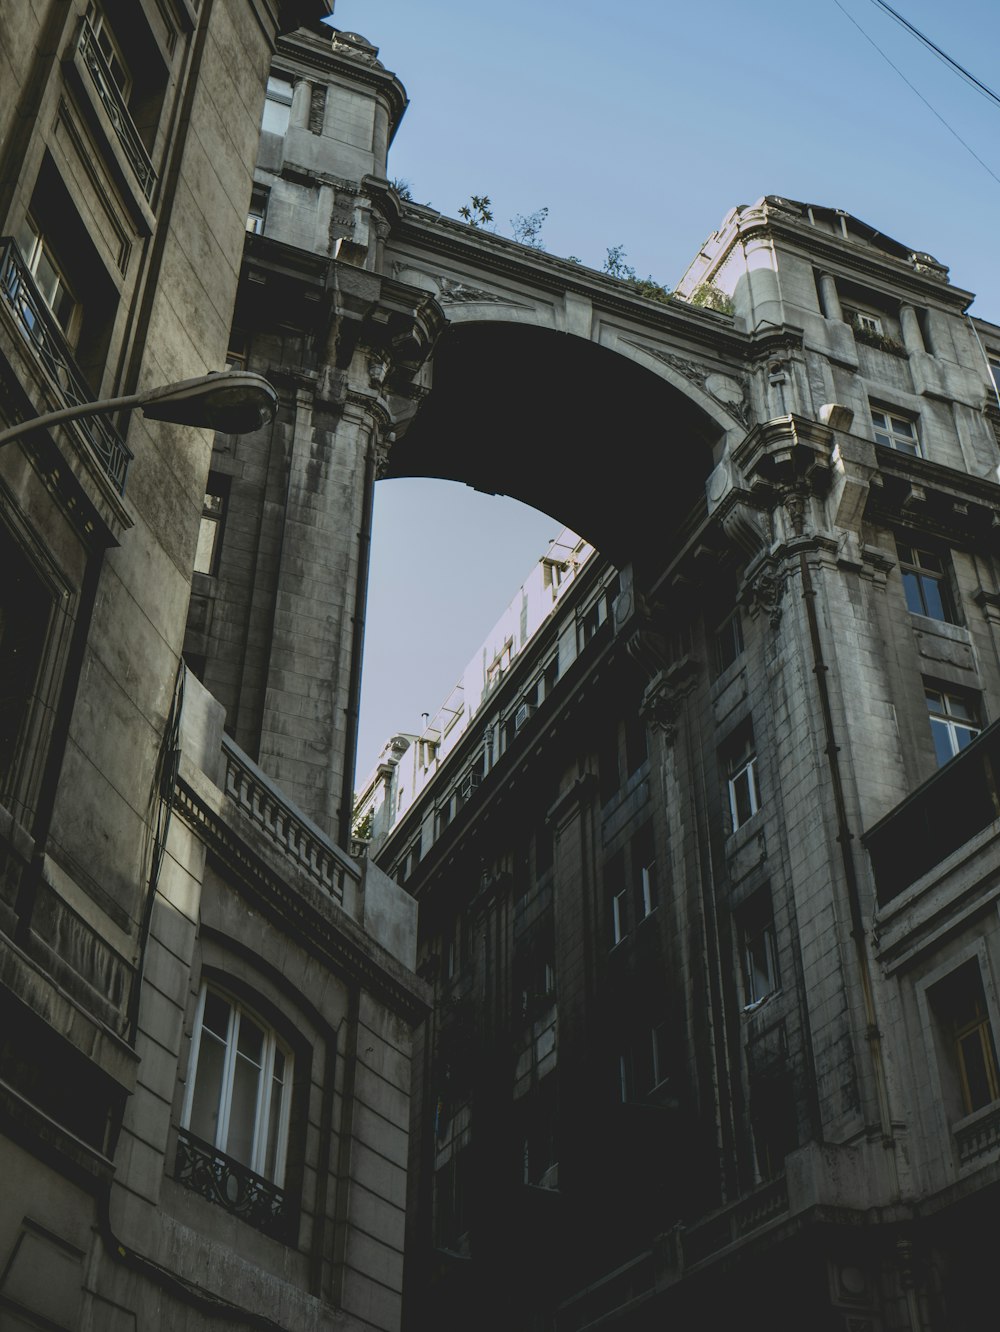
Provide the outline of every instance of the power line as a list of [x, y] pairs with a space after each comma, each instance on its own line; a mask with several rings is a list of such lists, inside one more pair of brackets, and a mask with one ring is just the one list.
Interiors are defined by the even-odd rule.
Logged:
[[874, 4], [890, 15], [971, 85], [1000, 107], [1000, 95], [976, 78], [971, 72], [944, 51], [884, 0], [871, 0]]
[[833, 1], [857, 29], [932, 113], [996, 182], [1000, 185], [1000, 178], [931, 104], [849, 12], [839, 0]]

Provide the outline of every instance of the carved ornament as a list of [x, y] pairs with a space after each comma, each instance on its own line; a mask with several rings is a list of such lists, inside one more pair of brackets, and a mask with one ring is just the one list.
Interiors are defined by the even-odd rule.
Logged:
[[750, 428], [752, 421], [752, 413], [749, 402], [749, 384], [745, 378], [723, 375], [687, 359], [648, 344], [628, 339], [629, 344], [676, 370], [712, 399], [730, 416], [746, 429]]

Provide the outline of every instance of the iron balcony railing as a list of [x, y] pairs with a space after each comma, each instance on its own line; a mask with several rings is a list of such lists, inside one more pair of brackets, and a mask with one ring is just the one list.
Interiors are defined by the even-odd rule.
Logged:
[[284, 1191], [231, 1157], [186, 1130], [179, 1130], [175, 1163], [175, 1178], [182, 1185], [240, 1218], [272, 1237], [283, 1239], [288, 1235], [290, 1217]]
[[[94, 395], [75, 362], [61, 329], [52, 315], [12, 237], [2, 237], [0, 241], [0, 302], [13, 319], [17, 329], [42, 367], [64, 407], [95, 400]], [[119, 493], [123, 494], [131, 452], [120, 435], [106, 418], [94, 416], [69, 423], [66, 428], [75, 431], [95, 456]]]
[[987, 728], [970, 744], [864, 834], [862, 839], [871, 859], [879, 905], [884, 906], [1000, 817], [1000, 720]]
[[79, 50], [101, 102], [111, 121], [123, 150], [147, 200], [151, 199], [157, 180], [157, 176], [144, 144], [137, 131], [130, 112], [112, 75], [89, 20], [85, 18], [82, 23], [79, 41]]

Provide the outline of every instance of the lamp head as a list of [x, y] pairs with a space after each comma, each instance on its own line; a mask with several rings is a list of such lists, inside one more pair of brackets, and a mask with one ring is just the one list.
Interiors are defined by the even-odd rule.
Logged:
[[178, 424], [206, 428], [229, 434], [249, 433], [259, 429], [273, 420], [278, 404], [278, 394], [266, 379], [252, 372], [227, 370], [180, 382], [152, 392], [139, 404], [144, 415], [152, 419]]

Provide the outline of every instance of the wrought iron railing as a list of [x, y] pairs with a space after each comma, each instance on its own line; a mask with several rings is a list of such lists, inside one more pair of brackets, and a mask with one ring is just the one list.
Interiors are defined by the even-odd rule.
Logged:
[[272, 1237], [284, 1239], [288, 1236], [290, 1216], [284, 1191], [255, 1173], [245, 1166], [186, 1130], [179, 1130], [175, 1166], [175, 1179], [184, 1186], [242, 1219]]
[[[31, 349], [64, 406], [93, 401], [94, 394], [76, 365], [62, 331], [37, 288], [30, 272], [12, 238], [0, 238], [0, 300], [12, 317], [19, 332]], [[121, 436], [107, 420], [101, 417], [89, 417], [71, 423], [66, 427], [79, 434], [96, 457], [119, 493], [124, 492], [128, 464], [132, 455]]]
[[90, 22], [85, 18], [82, 23], [79, 41], [79, 49], [101, 102], [111, 121], [123, 150], [146, 198], [150, 199], [156, 184], [157, 176], [144, 144], [135, 126], [130, 112], [112, 75]]
[[346, 854], [337, 847], [302, 812], [295, 809], [268, 778], [229, 738], [225, 736], [223, 746], [225, 765], [225, 791], [251, 821], [275, 844], [277, 848], [337, 901], [343, 902], [345, 872], [359, 878], [359, 872]]

